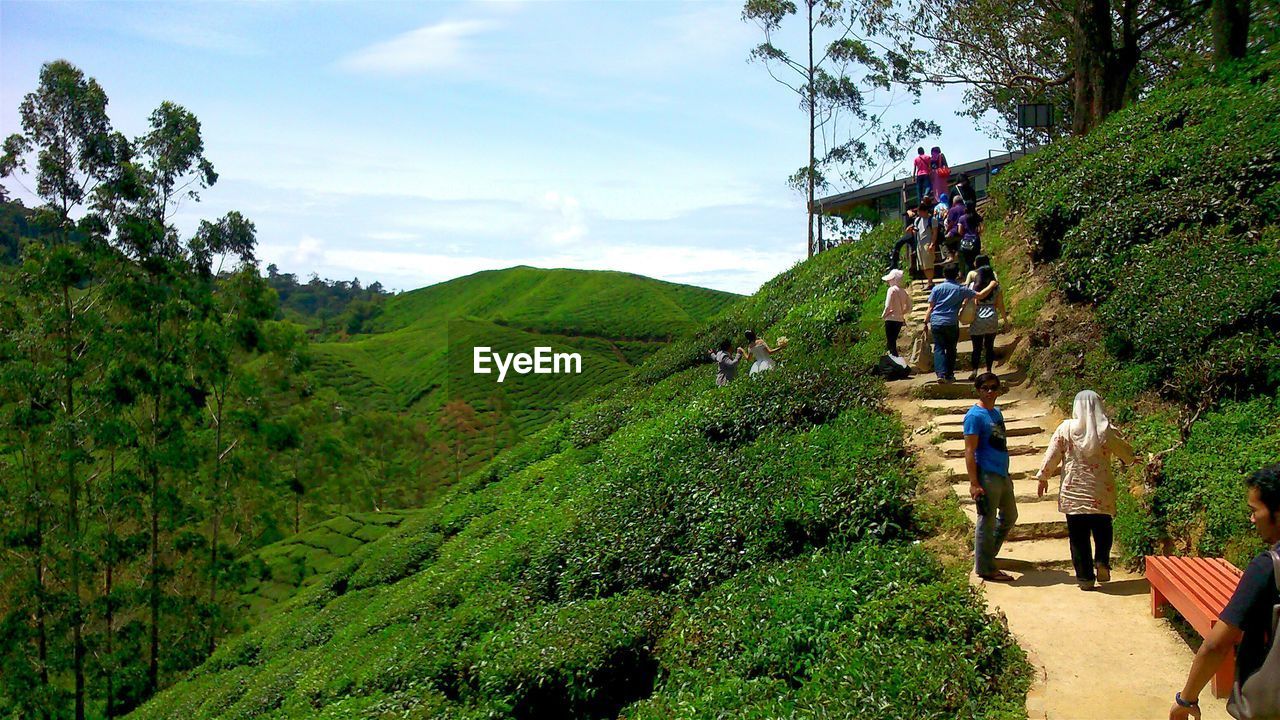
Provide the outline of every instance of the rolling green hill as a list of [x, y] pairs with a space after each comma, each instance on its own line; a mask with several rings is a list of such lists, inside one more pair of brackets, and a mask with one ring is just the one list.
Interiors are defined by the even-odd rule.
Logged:
[[[471, 360], [470, 349], [477, 345], [527, 352], [541, 344], [583, 353], [586, 382], [547, 383], [545, 402], [555, 407], [577, 398], [582, 390], [618, 379], [670, 338], [684, 333], [722, 310], [738, 296], [729, 293], [663, 282], [626, 273], [556, 269], [544, 270], [524, 266], [483, 272], [389, 298], [375, 324], [375, 334], [340, 343], [320, 343], [314, 347], [319, 378], [353, 401], [381, 409], [428, 414], [440, 408], [451, 389], [468, 401], [484, 405], [489, 394], [506, 389], [488, 381], [483, 388], [461, 377], [466, 389], [449, 388], [449, 348], [455, 349], [455, 370]], [[545, 414], [535, 408], [515, 403], [521, 431], [537, 428]]]
[[[738, 295], [665, 282], [626, 273], [556, 269], [545, 270], [522, 266], [499, 271], [487, 271], [388, 298], [372, 333], [343, 342], [316, 343], [312, 348], [312, 366], [319, 383], [336, 388], [343, 400], [360, 409], [404, 413], [425, 420], [425, 450], [437, 459], [429, 464], [427, 485], [434, 486], [470, 467], [556, 418], [566, 405], [623, 377], [672, 337], [689, 331], [732, 303]], [[529, 353], [537, 346], [581, 355], [581, 374], [519, 375], [511, 373], [499, 384], [496, 376], [472, 373], [473, 347], [489, 347], [503, 353]], [[441, 410], [449, 401], [463, 401], [474, 414], [460, 439], [444, 427]]]
[[[879, 322], [878, 265], [891, 236], [883, 232], [864, 243], [835, 249], [786, 272], [712, 321], [657, 351], [605, 397], [577, 403], [560, 419], [497, 458], [282, 604], [259, 625], [223, 646], [203, 666], [136, 712], [137, 718], [476, 718], [489, 717], [766, 718], [806, 716], [1021, 718], [1029, 668], [1002, 623], [988, 616], [960, 569], [947, 571], [923, 549], [911, 499], [918, 478], [903, 447], [901, 426], [879, 403], [883, 385], [869, 373], [882, 342], [866, 331]], [[779, 370], [716, 389], [704, 348], [748, 329], [791, 339]]]

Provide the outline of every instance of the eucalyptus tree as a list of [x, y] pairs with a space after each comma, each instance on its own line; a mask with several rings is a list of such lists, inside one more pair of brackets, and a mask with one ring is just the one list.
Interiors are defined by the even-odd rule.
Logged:
[[801, 0], [804, 8], [803, 37], [807, 45], [790, 52], [779, 44], [784, 20], [800, 11], [793, 0], [745, 0], [741, 18], [760, 27], [765, 41], [751, 51], [750, 60], [763, 62], [772, 78], [795, 93], [808, 117], [808, 156], [806, 164], [789, 177], [789, 185], [805, 193], [808, 211], [808, 255], [823, 249], [815, 244], [816, 227], [822, 210], [815, 205], [815, 192], [830, 187], [833, 172], [846, 186], [876, 181], [905, 157], [907, 144], [912, 139], [941, 132], [935, 122], [919, 118], [896, 124], [886, 123], [886, 115], [900, 100], [898, 93], [905, 93], [905, 98], [919, 98], [919, 82], [891, 39], [896, 27], [893, 0]]
[[233, 246], [244, 248], [244, 255], [251, 257], [254, 235], [254, 226], [237, 213], [232, 213], [218, 223], [203, 222], [192, 243], [198, 271], [204, 282], [214, 284], [206, 312], [192, 325], [193, 373], [207, 394], [206, 409], [209, 423], [212, 427], [210, 483], [207, 489], [209, 529], [209, 558], [207, 568], [209, 621], [207, 651], [211, 655], [216, 645], [220, 622], [219, 583], [222, 571], [218, 558], [227, 499], [234, 497], [228, 482], [233, 475], [224, 472], [225, 461], [241, 441], [239, 437], [229, 437], [228, 416], [232, 411], [243, 366], [250, 356], [261, 349], [263, 341], [262, 323], [275, 312], [275, 296], [252, 263], [243, 263], [236, 271], [217, 280], [210, 271], [213, 255]]
[[[75, 717], [80, 720], [85, 716], [84, 600], [81, 585], [82, 538], [81, 471], [90, 456], [86, 441], [96, 408], [80, 404], [86, 386], [94, 384], [96, 339], [103, 318], [100, 288], [94, 281], [94, 265], [102, 258], [101, 221], [90, 210], [99, 188], [109, 185], [116, 176], [123, 150], [122, 137], [112, 131], [106, 111], [107, 97], [98, 83], [64, 60], [43, 65], [36, 90], [24, 96], [19, 108], [22, 131], [5, 139], [0, 174], [7, 178], [25, 169], [35, 155], [35, 193], [44, 201], [38, 216], [53, 229], [54, 244], [47, 247], [31, 243], [18, 276], [19, 298], [31, 307], [36, 343], [48, 351], [36, 356], [48, 363], [58, 389], [54, 410], [56, 440], [54, 457], [60, 462], [66, 502], [65, 536], [69, 614], [72, 633]], [[43, 588], [38, 588], [38, 603], [43, 604]]]

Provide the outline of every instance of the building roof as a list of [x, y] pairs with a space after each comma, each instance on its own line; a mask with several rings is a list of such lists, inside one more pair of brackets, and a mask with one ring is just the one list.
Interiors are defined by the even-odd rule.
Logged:
[[[853, 206], [867, 204], [880, 197], [889, 197], [897, 195], [905, 182], [909, 182], [912, 179], [910, 175], [851, 191], [814, 200], [815, 209], [825, 214], [836, 213]], [[964, 173], [985, 172], [988, 167], [1001, 167], [1026, 154], [1020, 150], [994, 155], [988, 158], [950, 166], [954, 178]], [[1039, 146], [1027, 148], [1027, 153], [1034, 152]]]

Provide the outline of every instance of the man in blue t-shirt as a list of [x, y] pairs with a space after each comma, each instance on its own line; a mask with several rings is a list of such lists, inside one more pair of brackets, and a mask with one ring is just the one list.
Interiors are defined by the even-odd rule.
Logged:
[[959, 315], [961, 307], [967, 299], [976, 297], [976, 291], [957, 283], [958, 267], [953, 263], [948, 263], [944, 268], [944, 282], [932, 288], [929, 298], [929, 306], [924, 320], [933, 337], [934, 347], [934, 370], [940, 380], [946, 382], [955, 381], [956, 349], [959, 338]]
[[1278, 640], [1273, 636], [1274, 609], [1280, 602], [1280, 589], [1271, 552], [1280, 553], [1280, 462], [1254, 472], [1246, 481], [1251, 523], [1271, 549], [1255, 557], [1245, 570], [1231, 598], [1196, 654], [1182, 690], [1176, 693], [1169, 717], [1174, 720], [1200, 716], [1198, 694], [1215, 674], [1232, 649], [1236, 648], [1235, 682], [1249, 692], [1244, 684], [1259, 673], [1273, 673], [1263, 677], [1275, 682], [1274, 664], [1270, 670], [1264, 665], [1272, 646]]
[[966, 466], [970, 484], [970, 494], [976, 504], [978, 515], [975, 532], [975, 571], [978, 576], [988, 581], [1009, 582], [1015, 578], [995, 568], [995, 558], [1018, 517], [1014, 487], [1009, 478], [1009, 459], [1004, 418], [994, 403], [1001, 389], [1000, 377], [988, 371], [978, 376], [975, 383], [980, 399], [965, 415], [963, 426]]

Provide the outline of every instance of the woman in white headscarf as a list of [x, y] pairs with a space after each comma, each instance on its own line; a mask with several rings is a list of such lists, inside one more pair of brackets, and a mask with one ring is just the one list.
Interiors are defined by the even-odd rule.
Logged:
[[1064, 421], [1055, 430], [1038, 473], [1038, 494], [1042, 496], [1047, 488], [1049, 476], [1061, 469], [1062, 477], [1057, 506], [1067, 517], [1072, 559], [1078, 584], [1082, 590], [1093, 590], [1097, 581], [1110, 581], [1110, 551], [1113, 537], [1112, 520], [1116, 512], [1116, 489], [1111, 470], [1111, 458], [1118, 457], [1123, 463], [1133, 463], [1133, 450], [1108, 420], [1100, 397], [1093, 390], [1084, 390], [1075, 397], [1072, 418]]

